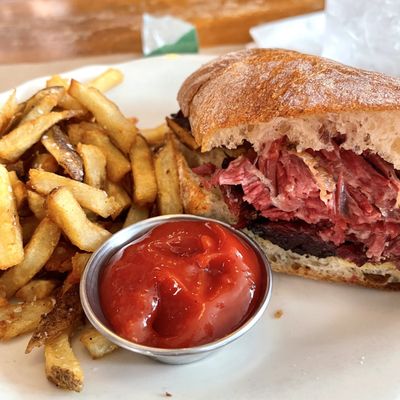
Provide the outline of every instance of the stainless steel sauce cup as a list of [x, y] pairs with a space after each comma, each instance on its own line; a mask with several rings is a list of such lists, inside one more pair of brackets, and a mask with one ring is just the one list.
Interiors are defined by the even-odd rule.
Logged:
[[[251, 329], [260, 318], [265, 310], [270, 299], [272, 288], [272, 274], [270, 265], [266, 257], [258, 245], [251, 239], [243, 233], [227, 224], [212, 219], [189, 215], [167, 215], [148, 219], [132, 225], [111, 236], [90, 258], [81, 279], [80, 288], [80, 293], [83, 309], [88, 319], [99, 332], [115, 344], [123, 348], [155, 359], [162, 362], [172, 364], [184, 364], [198, 360], [204, 357], [237, 339]], [[99, 279], [103, 269], [114, 254], [124, 246], [137, 239], [156, 226], [166, 222], [183, 220], [196, 221], [209, 221], [222, 225], [232, 233], [248, 243], [259, 256], [265, 268], [267, 280], [262, 298], [257, 308], [245, 323], [237, 329], [224, 337], [209, 343], [193, 347], [173, 349], [151, 347], [134, 343], [116, 334], [111, 328], [101, 309], [99, 294]]]

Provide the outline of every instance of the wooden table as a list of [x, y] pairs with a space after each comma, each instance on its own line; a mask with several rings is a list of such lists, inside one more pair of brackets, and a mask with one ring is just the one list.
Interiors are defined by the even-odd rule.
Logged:
[[196, 25], [202, 47], [226, 44], [238, 44], [250, 41], [249, 28], [263, 22], [322, 9], [325, 0], [0, 0], [0, 63], [41, 62], [86, 56], [141, 52], [140, 30], [141, 26], [141, 15], [145, 12], [157, 15], [170, 14], [192, 22]]

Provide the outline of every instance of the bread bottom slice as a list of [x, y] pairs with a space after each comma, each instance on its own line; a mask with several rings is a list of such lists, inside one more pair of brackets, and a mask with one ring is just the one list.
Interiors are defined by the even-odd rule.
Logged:
[[392, 290], [400, 290], [400, 272], [392, 262], [387, 262], [379, 264], [366, 263], [361, 266], [347, 260], [337, 257], [332, 257], [320, 258], [310, 255], [303, 255], [284, 249], [257, 235], [247, 229], [242, 230], [258, 243], [269, 260], [273, 271], [318, 280], [355, 284], [371, 288], [376, 288]]

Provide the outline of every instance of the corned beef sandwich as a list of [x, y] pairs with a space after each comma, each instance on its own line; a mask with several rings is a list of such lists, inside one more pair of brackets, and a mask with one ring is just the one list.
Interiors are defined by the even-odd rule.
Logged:
[[186, 79], [177, 95], [181, 111], [173, 117], [175, 122], [190, 130], [203, 153], [182, 149], [186, 157], [178, 156], [179, 173], [186, 212], [225, 220], [243, 229], [262, 246], [275, 271], [317, 279], [353, 283], [376, 288], [400, 289], [400, 80], [375, 73], [348, 67], [326, 59], [285, 50], [253, 49], [227, 55], [203, 66]]

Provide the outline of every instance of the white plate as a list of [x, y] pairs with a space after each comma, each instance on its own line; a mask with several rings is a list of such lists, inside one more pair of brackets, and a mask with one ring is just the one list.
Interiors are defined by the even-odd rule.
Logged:
[[[400, 399], [400, 317], [400, 298], [399, 294], [304, 280], [299, 278], [275, 275], [272, 300], [265, 315], [251, 332], [218, 353], [198, 363], [181, 366], [168, 366], [121, 350], [101, 360], [93, 361], [85, 353], [78, 341], [74, 341], [74, 348], [83, 366], [85, 374], [85, 386], [83, 392], [74, 398], [91, 399], [163, 399], [167, 390], [173, 395], [172, 399], [274, 399], [355, 399], [370, 400]], [[141, 60], [118, 65], [125, 75], [125, 83], [110, 92], [110, 97], [117, 102], [126, 114], [139, 117], [141, 126], [151, 126], [161, 122], [166, 114], [178, 110], [175, 99], [178, 88], [187, 75], [210, 58], [202, 56], [170, 57]], [[0, 399], [35, 399], [42, 400], [68, 397], [73, 395], [57, 389], [45, 379], [42, 349], [38, 349], [28, 356], [23, 353], [29, 336], [26, 336], [1, 345], [0, 368]], [[97, 65], [67, 74], [81, 80], [88, 79], [105, 68]], [[45, 78], [26, 83], [18, 92], [22, 99], [44, 85]], [[273, 319], [273, 313], [280, 308], [284, 311], [281, 319]], [[5, 98], [4, 93], [0, 98], [0, 104]]]

